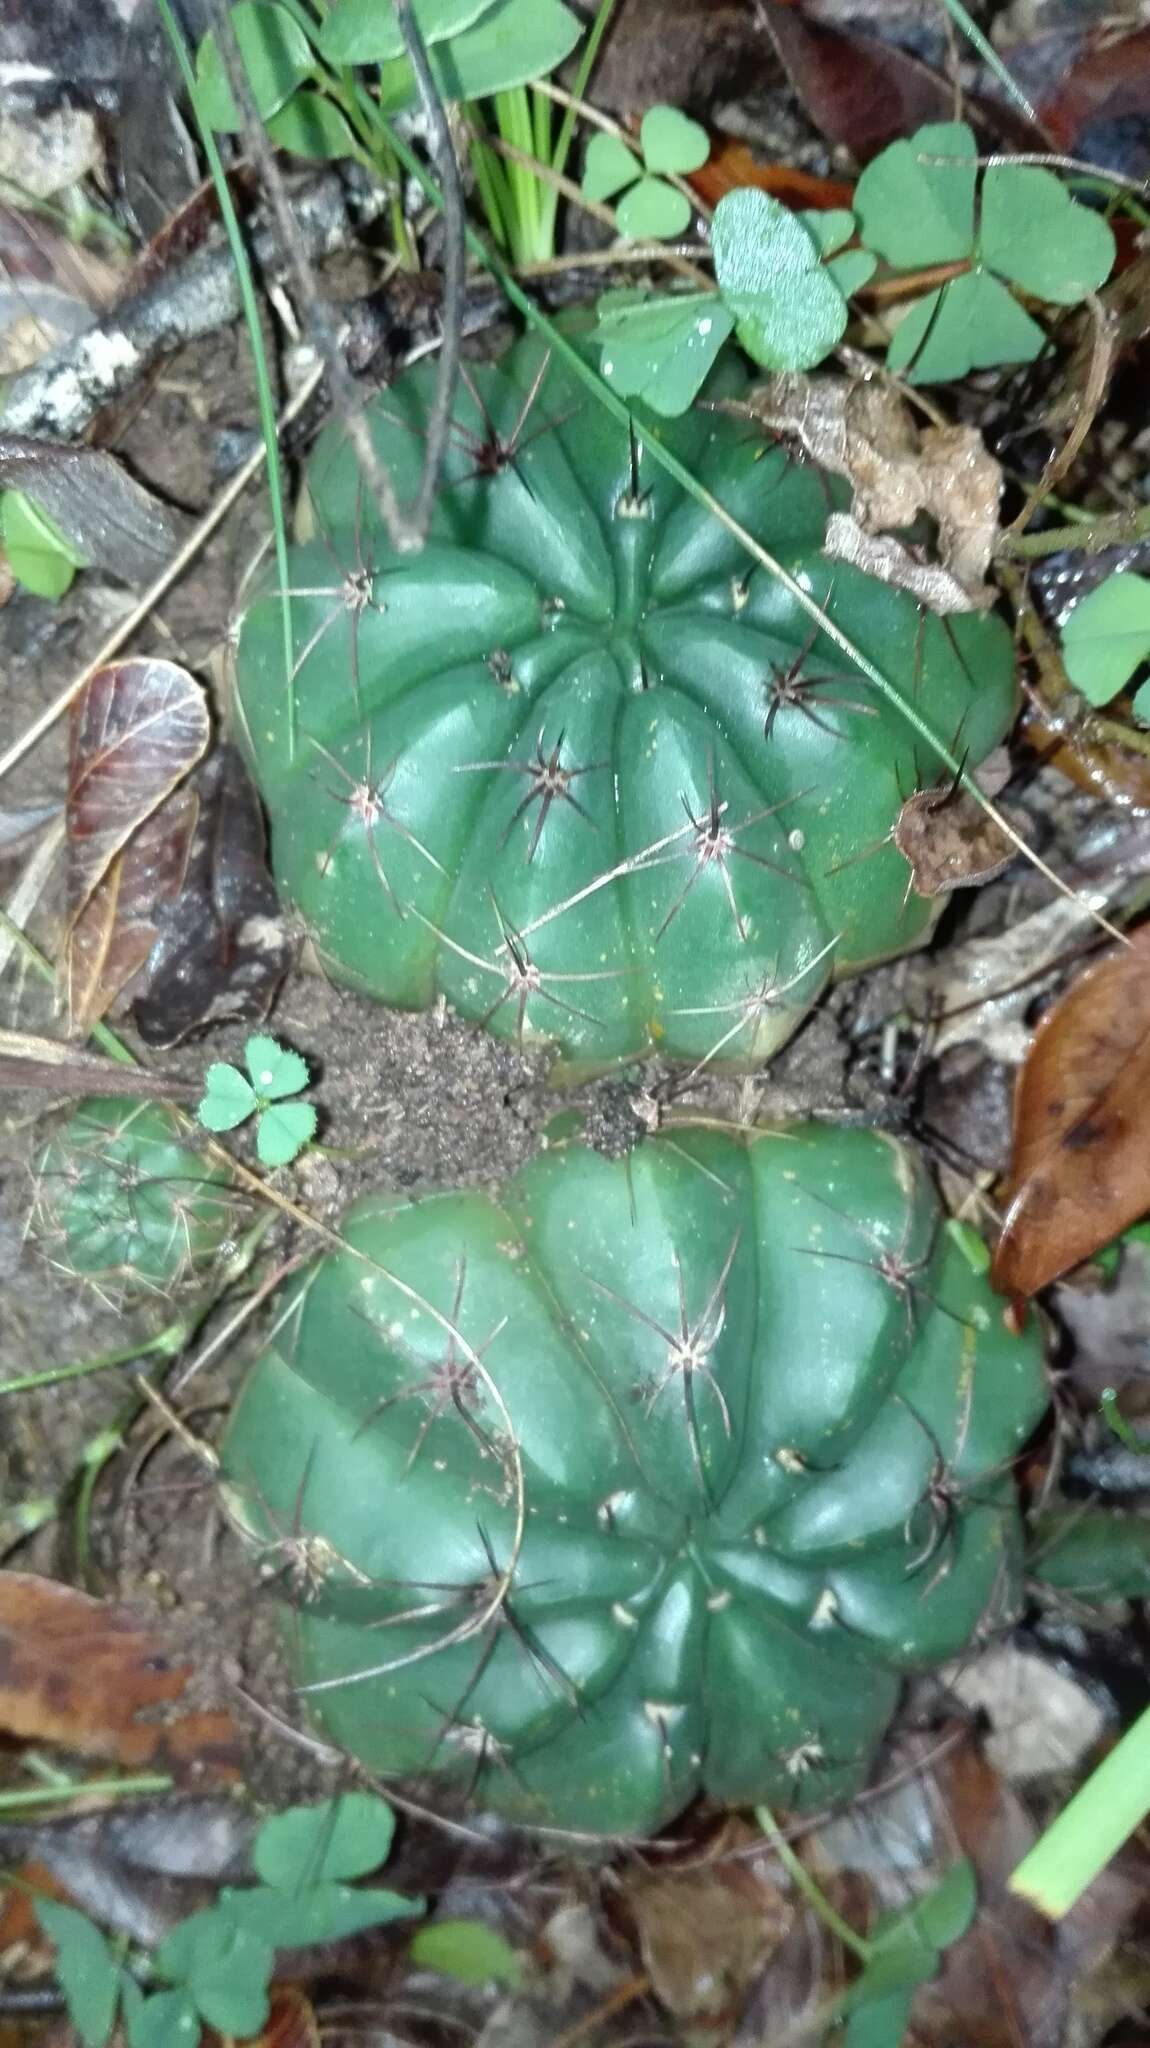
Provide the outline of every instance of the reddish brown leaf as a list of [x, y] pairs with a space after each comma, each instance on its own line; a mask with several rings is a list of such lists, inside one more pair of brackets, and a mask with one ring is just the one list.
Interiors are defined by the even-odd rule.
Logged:
[[793, 88], [812, 122], [833, 142], [849, 149], [860, 162], [865, 162], [888, 143], [911, 132], [924, 123], [952, 118], [954, 102], [953, 86], [894, 43], [808, 22], [790, 0], [764, 0], [760, 15]]
[[135, 659], [109, 665], [93, 675], [75, 699], [71, 712], [68, 790], [66, 803], [68, 911], [74, 921], [126, 843], [206, 752], [210, 728], [204, 690], [186, 670], [168, 661]]
[[[748, 1990], [783, 1943], [796, 1918], [793, 1904], [780, 1892], [772, 1877], [769, 1846], [745, 1822], [733, 1821], [723, 1831], [710, 1859], [656, 1872], [636, 1870], [623, 1878], [622, 1901], [634, 1925], [638, 1947], [653, 1990], [665, 2008], [679, 2018], [724, 2031], [739, 2017]], [[763, 1854], [743, 1861], [740, 1856], [758, 1840]]]
[[[1043, 123], [1057, 147], [1068, 152], [1088, 155], [1136, 176], [1146, 172], [1148, 158], [1146, 118], [1150, 111], [1150, 27], [1141, 27], [1124, 34], [1102, 33], [1086, 39], [1078, 57], [1063, 73], [1055, 90], [1040, 108]], [[1119, 130], [1121, 162], [1095, 132], [1104, 125]]]
[[182, 886], [200, 806], [195, 792], [187, 785], [172, 792], [113, 860], [70, 928], [64, 960], [69, 1030], [72, 1035], [87, 1035], [147, 960], [158, 937], [160, 907], [176, 898]]
[[1111, 952], [1079, 976], [1069, 991], [1041, 1020], [1017, 1083], [1006, 1215], [992, 1266], [992, 1282], [1000, 1291], [1018, 1297], [1030, 1296], [1094, 1253], [1150, 1208], [1150, 925], [1142, 925], [1127, 946]]
[[60, 1746], [79, 1754], [113, 1760], [128, 1768], [193, 1769], [200, 1778], [231, 1779], [239, 1775], [240, 1745], [235, 1723], [224, 1713], [191, 1714], [168, 1723], [140, 1720], [141, 1712], [179, 1701], [192, 1672], [173, 1662], [160, 1641], [128, 1610], [39, 1576], [8, 1571], [0, 1575], [0, 1730], [17, 1738]]
[[815, 209], [850, 208], [853, 198], [853, 186], [843, 181], [820, 177], [783, 164], [762, 162], [746, 144], [728, 136], [718, 136], [707, 164], [690, 176], [688, 181], [704, 203], [713, 207], [729, 191], [749, 185], [765, 191], [790, 207]]

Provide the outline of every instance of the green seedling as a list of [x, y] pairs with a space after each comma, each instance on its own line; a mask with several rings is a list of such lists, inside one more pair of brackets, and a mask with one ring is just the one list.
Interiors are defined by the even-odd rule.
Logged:
[[706, 130], [671, 106], [652, 106], [641, 119], [638, 156], [617, 134], [594, 133], [587, 147], [581, 189], [587, 199], [599, 202], [620, 195], [614, 214], [619, 235], [627, 240], [674, 239], [687, 231], [693, 210], [688, 196], [667, 181], [667, 174], [683, 177], [704, 165], [711, 148]]
[[252, 1852], [259, 1885], [222, 1889], [217, 1904], [181, 1921], [150, 1956], [114, 1947], [84, 1913], [46, 1899], [36, 1901], [37, 1917], [56, 1950], [56, 1970], [70, 2018], [86, 2048], [104, 2048], [121, 2013], [129, 2048], [195, 2048], [207, 2026], [232, 2039], [258, 2035], [269, 2015], [268, 1992], [278, 1950], [314, 1947], [423, 1912], [425, 1902], [384, 1889], [357, 1887], [352, 1881], [377, 1870], [389, 1853], [395, 1823], [389, 1806], [371, 1794], [346, 1793], [313, 1807], [295, 1807], [262, 1823]]
[[288, 1101], [310, 1085], [309, 1069], [303, 1058], [262, 1033], [249, 1038], [245, 1046], [246, 1075], [230, 1064], [217, 1062], [208, 1067], [205, 1077], [205, 1092], [196, 1112], [199, 1122], [211, 1132], [229, 1131], [256, 1116], [255, 1140], [257, 1156], [264, 1165], [275, 1168], [293, 1161], [314, 1135], [318, 1116], [313, 1105]]
[[344, 1221], [344, 1248], [299, 1276], [233, 1412], [221, 1456], [233, 1519], [261, 1557], [289, 1525], [308, 1568], [290, 1603], [287, 1636], [304, 1699], [327, 1737], [380, 1774], [437, 1773], [452, 1787], [517, 1820], [615, 1836], [649, 1833], [701, 1791], [720, 1801], [818, 1808], [858, 1789], [886, 1730], [905, 1673], [941, 1663], [1017, 1610], [1022, 1586], [1021, 1528], [1009, 1464], [1046, 1406], [1038, 1330], [1012, 1335], [986, 1282], [943, 1228], [938, 1203], [915, 1156], [885, 1135], [815, 1126], [740, 1137], [678, 1125], [620, 1162], [558, 1137], [495, 1198], [473, 1191], [362, 1200]]

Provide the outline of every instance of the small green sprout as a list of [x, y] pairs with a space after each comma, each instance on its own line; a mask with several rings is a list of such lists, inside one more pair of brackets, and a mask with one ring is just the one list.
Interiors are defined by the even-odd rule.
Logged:
[[586, 199], [599, 202], [623, 193], [616, 208], [616, 225], [620, 236], [630, 240], [674, 239], [688, 228], [692, 211], [688, 197], [666, 181], [666, 174], [683, 176], [703, 166], [711, 148], [706, 130], [670, 106], [653, 106], [643, 117], [640, 130], [641, 161], [619, 136], [598, 132], [588, 144], [581, 188]]
[[34, 595], [53, 600], [61, 598], [70, 587], [77, 568], [86, 566], [85, 560], [43, 511], [23, 491], [8, 489], [0, 493], [0, 533], [9, 567], [17, 582]]
[[317, 1119], [313, 1105], [284, 1101], [309, 1086], [310, 1075], [303, 1057], [281, 1046], [274, 1038], [259, 1033], [248, 1040], [245, 1047], [246, 1076], [231, 1064], [216, 1062], [209, 1066], [205, 1078], [205, 1093], [196, 1111], [199, 1123], [214, 1133], [231, 1130], [256, 1115], [256, 1155], [265, 1166], [276, 1167], [291, 1162], [314, 1136]]
[[178, 1923], [149, 1958], [120, 1956], [84, 1913], [42, 1898], [36, 1901], [37, 1916], [56, 1949], [56, 1972], [74, 2026], [85, 2048], [106, 2048], [120, 2006], [130, 2048], [197, 2048], [205, 2024], [232, 2038], [258, 2035], [268, 2017], [268, 1993], [278, 1950], [320, 1945], [424, 1911], [424, 1901], [381, 1888], [357, 1888], [350, 1881], [375, 1871], [389, 1854], [395, 1822], [389, 1805], [373, 1795], [353, 1791], [311, 1807], [296, 1807], [265, 1820], [254, 1840], [253, 1859], [261, 1884], [221, 1890], [217, 1904]]

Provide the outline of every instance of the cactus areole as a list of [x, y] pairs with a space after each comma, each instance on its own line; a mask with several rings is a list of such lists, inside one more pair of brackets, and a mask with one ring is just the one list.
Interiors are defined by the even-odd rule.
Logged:
[[[429, 542], [415, 555], [391, 551], [342, 429], [326, 431], [309, 466], [305, 512], [314, 537], [290, 554], [295, 667], [285, 674], [282, 599], [270, 574], [241, 622], [235, 677], [237, 720], [270, 814], [274, 863], [329, 975], [392, 1005], [420, 1009], [441, 996], [500, 1035], [555, 1042], [573, 1069], [601, 1068], [656, 1048], [675, 1058], [760, 1062], [789, 1036], [830, 978], [907, 949], [925, 933], [933, 915], [889, 835], [904, 799], [937, 772], [929, 745], [706, 508], [687, 495], [564, 368], [532, 339], [460, 385]], [[936, 616], [908, 595], [820, 552], [837, 486], [731, 417], [699, 409], [658, 432], [704, 486], [792, 572], [941, 739], [976, 764], [1004, 734], [1014, 711], [1013, 661], [1006, 628], [983, 615]], [[376, 448], [402, 499], [417, 488], [435, 369], [411, 370], [368, 411]], [[719, 364], [703, 395], [737, 395], [745, 383], [734, 359]]]
[[1037, 1335], [1011, 1335], [981, 1272], [946, 1224], [915, 1155], [883, 1135], [810, 1126], [743, 1137], [682, 1127], [613, 1162], [578, 1144], [556, 1144], [513, 1178], [499, 1201], [479, 1192], [361, 1200], [346, 1220], [347, 1251], [325, 1256], [300, 1280], [241, 1396], [223, 1448], [225, 1484], [234, 1519], [293, 1579], [290, 1634], [304, 1699], [324, 1733], [380, 1774], [439, 1774], [481, 1804], [524, 1822], [618, 1835], [654, 1830], [702, 1790], [719, 1801], [819, 1805], [859, 1786], [889, 1722], [903, 1673], [937, 1665], [1017, 1610], [1020, 1526], [1009, 1463], [1046, 1405]]

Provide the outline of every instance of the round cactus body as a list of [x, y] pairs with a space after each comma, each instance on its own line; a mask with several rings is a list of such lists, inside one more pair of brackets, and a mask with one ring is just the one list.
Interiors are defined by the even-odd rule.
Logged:
[[126, 1098], [95, 1098], [82, 1103], [52, 1139], [37, 1162], [36, 1236], [55, 1260], [77, 1276], [138, 1291], [167, 1292], [201, 1271], [215, 1258], [237, 1223], [237, 1197], [224, 1167], [210, 1165], [191, 1146], [171, 1112], [159, 1105]]
[[[235, 679], [239, 723], [269, 810], [276, 870], [332, 977], [400, 1007], [424, 1008], [439, 996], [502, 1035], [555, 1041], [573, 1067], [601, 1067], [658, 1048], [674, 1058], [753, 1064], [782, 1044], [831, 977], [906, 949], [927, 931], [932, 914], [889, 836], [903, 801], [936, 771], [929, 746], [709, 511], [687, 495], [565, 369], [532, 339], [461, 386], [429, 541], [419, 554], [394, 554], [340, 428], [323, 434], [308, 470], [306, 511], [315, 536], [290, 557], [295, 670], [285, 675], [282, 603], [272, 576], [241, 623]], [[1005, 627], [983, 616], [936, 617], [907, 594], [820, 553], [837, 486], [724, 414], [701, 409], [658, 432], [704, 486], [797, 577], [942, 740], [976, 764], [1004, 734], [1013, 713], [1013, 661]], [[368, 410], [376, 448], [402, 499], [416, 492], [435, 367], [413, 369]], [[738, 365], [723, 361], [705, 390], [711, 399], [744, 389]]]
[[884, 1135], [811, 1126], [739, 1137], [681, 1126], [616, 1162], [576, 1144], [554, 1146], [512, 1179], [499, 1201], [477, 1192], [359, 1202], [345, 1222], [347, 1251], [325, 1257], [301, 1279], [237, 1405], [223, 1451], [228, 1493], [238, 1523], [294, 1570], [292, 1642], [306, 1701], [325, 1732], [379, 1773], [440, 1773], [490, 1807], [523, 1821], [615, 1834], [652, 1830], [701, 1790], [722, 1801], [819, 1804], [857, 1787], [889, 1722], [903, 1673], [937, 1664], [1016, 1611], [1020, 1528], [1009, 1462], [1046, 1405], [1037, 1335], [1010, 1335], [984, 1277], [946, 1224], [915, 1155]]

